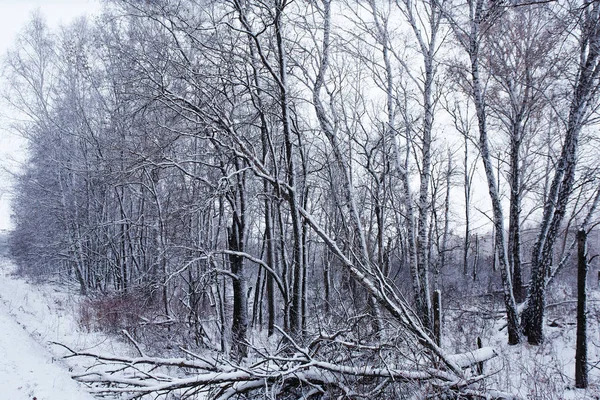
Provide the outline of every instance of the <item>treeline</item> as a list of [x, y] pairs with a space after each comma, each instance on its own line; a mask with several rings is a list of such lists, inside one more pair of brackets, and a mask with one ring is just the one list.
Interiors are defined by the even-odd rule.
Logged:
[[[569, 228], [589, 224], [598, 201], [597, 133], [588, 127], [597, 117], [600, 50], [600, 2], [584, 0], [513, 4], [483, 1], [284, 1], [123, 0], [107, 4], [102, 15], [51, 32], [39, 16], [26, 27], [5, 62], [6, 98], [28, 121], [17, 125], [29, 142], [29, 162], [17, 181], [11, 250], [21, 269], [34, 275], [57, 274], [77, 282], [82, 293], [141, 293], [154, 300], [167, 321], [181, 321], [199, 336], [238, 360], [247, 356], [252, 326], [296, 338], [347, 327], [366, 341], [383, 340], [398, 327], [458, 375], [460, 371], [433, 340], [432, 290], [442, 288], [445, 274], [472, 274], [473, 249], [480, 246], [473, 238], [473, 190], [487, 184], [495, 266], [500, 272], [511, 343], [519, 343], [525, 333], [531, 343], [541, 343], [546, 276], [555, 274], [569, 254]], [[528, 223], [540, 230], [530, 252], [522, 253], [521, 228]], [[528, 304], [520, 322], [516, 305], [526, 300], [522, 265], [531, 262]], [[554, 246], [561, 236], [567, 245]]]

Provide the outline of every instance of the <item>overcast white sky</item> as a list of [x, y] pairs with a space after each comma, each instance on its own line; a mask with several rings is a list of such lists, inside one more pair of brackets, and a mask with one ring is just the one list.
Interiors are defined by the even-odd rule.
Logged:
[[[65, 24], [82, 15], [88, 15], [98, 12], [101, 6], [99, 0], [0, 0], [0, 54], [3, 59], [8, 49], [12, 46], [16, 36], [30, 18], [33, 12], [40, 11], [45, 18], [49, 26], [54, 27]], [[24, 147], [24, 142], [10, 130], [9, 124], [5, 117], [0, 116], [0, 166], [2, 170], [0, 174], [0, 229], [6, 229], [11, 227], [10, 220], [10, 178], [3, 172], [4, 168], [14, 169], [16, 164], [23, 161]], [[0, 87], [0, 92], [4, 91]]]

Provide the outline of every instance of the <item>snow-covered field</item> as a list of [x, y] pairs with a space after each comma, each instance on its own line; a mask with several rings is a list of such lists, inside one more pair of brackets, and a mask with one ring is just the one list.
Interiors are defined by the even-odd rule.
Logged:
[[0, 260], [0, 400], [90, 400], [94, 398], [86, 392], [86, 388], [71, 379], [71, 375], [81, 370], [86, 366], [78, 364], [89, 360], [62, 359], [66, 351], [50, 342], [59, 342], [77, 350], [85, 349], [108, 353], [129, 354], [129, 349], [125, 344], [98, 332], [88, 332], [79, 326], [77, 319], [77, 311], [80, 298], [76, 293], [68, 293], [66, 289], [50, 284], [32, 285], [11, 275], [14, 267], [10, 261], [3, 257]]

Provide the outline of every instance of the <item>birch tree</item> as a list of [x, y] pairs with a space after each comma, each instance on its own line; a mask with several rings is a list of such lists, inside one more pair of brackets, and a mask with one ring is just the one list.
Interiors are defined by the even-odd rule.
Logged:
[[576, 20], [577, 40], [579, 51], [572, 89], [567, 120], [564, 125], [565, 133], [560, 154], [548, 193], [548, 198], [544, 206], [543, 215], [538, 235], [532, 251], [532, 274], [527, 297], [527, 304], [522, 316], [522, 326], [530, 344], [541, 344], [543, 340], [543, 322], [545, 302], [546, 275], [552, 261], [553, 249], [567, 206], [574, 184], [578, 158], [580, 134], [588, 122], [591, 111], [595, 108], [600, 80], [600, 3], [596, 1], [585, 1], [573, 11], [579, 16]]
[[517, 304], [523, 302], [524, 298], [521, 267], [521, 232], [523, 200], [526, 193], [525, 186], [529, 169], [533, 167], [530, 157], [525, 158], [528, 144], [543, 125], [541, 119], [542, 112], [551, 113], [548, 109], [548, 100], [556, 96], [553, 86], [558, 81], [558, 71], [562, 70], [561, 54], [558, 48], [562, 34], [558, 21], [548, 6], [539, 6], [519, 7], [505, 11], [485, 32], [486, 47], [482, 55], [491, 80], [487, 90], [491, 117], [500, 119], [501, 129], [507, 132], [509, 147], [509, 157], [507, 179], [510, 190], [508, 240], [508, 260], [512, 274], [513, 290]]
[[457, 19], [449, 14], [447, 15], [458, 39], [469, 57], [470, 89], [477, 117], [479, 138], [478, 143], [485, 174], [493, 212], [494, 238], [502, 281], [503, 293], [507, 316], [509, 344], [520, 344], [521, 338], [517, 309], [512, 287], [512, 279], [507, 252], [504, 227], [504, 215], [490, 148], [488, 132], [487, 110], [483, 78], [480, 73], [482, 36], [481, 32], [484, 25], [488, 10], [484, 9], [485, 3], [480, 0], [467, 1], [467, 14], [464, 27]]

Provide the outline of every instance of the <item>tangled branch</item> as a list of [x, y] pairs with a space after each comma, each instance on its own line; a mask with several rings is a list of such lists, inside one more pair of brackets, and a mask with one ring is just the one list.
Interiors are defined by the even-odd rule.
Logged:
[[[319, 398], [327, 393], [343, 398], [353, 399], [377, 396], [436, 398], [442, 395], [449, 398], [494, 399], [510, 399], [515, 398], [507, 393], [484, 391], [476, 388], [476, 384], [484, 379], [486, 375], [474, 375], [466, 378], [441, 367], [403, 365], [398, 367], [382, 362], [379, 366], [372, 362], [324, 359], [327, 353], [317, 350], [325, 348], [350, 351], [357, 355], [387, 351], [384, 346], [364, 346], [326, 335], [321, 335], [304, 348], [287, 336], [287, 347], [272, 355], [255, 348], [254, 365], [238, 365], [224, 359], [200, 356], [182, 348], [188, 358], [161, 358], [142, 355], [138, 357], [125, 357], [74, 350], [60, 343], [54, 343], [68, 350], [68, 357], [83, 357], [92, 358], [97, 362], [85, 372], [72, 377], [88, 386], [95, 395], [126, 395], [128, 399], [140, 399], [148, 395], [158, 396], [173, 393], [186, 400], [200, 394], [210, 399], [223, 400], [242, 395], [251, 396], [272, 396], [276, 398]], [[491, 348], [485, 348], [476, 351], [449, 356], [464, 369], [497, 355]], [[351, 359], [358, 360], [362, 357], [358, 356]]]

